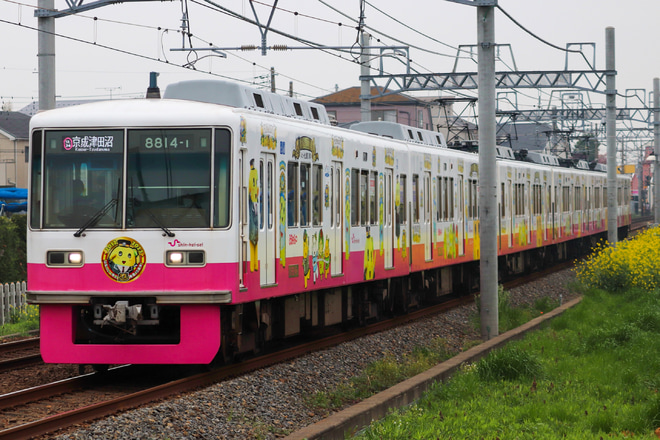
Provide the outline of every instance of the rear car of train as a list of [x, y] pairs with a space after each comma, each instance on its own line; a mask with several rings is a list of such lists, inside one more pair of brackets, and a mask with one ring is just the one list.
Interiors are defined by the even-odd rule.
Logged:
[[41, 352], [45, 362], [82, 364], [155, 363], [209, 363], [220, 347], [220, 305], [231, 302], [238, 285], [236, 257], [237, 241], [231, 206], [232, 135], [231, 124], [217, 125], [231, 115], [230, 109], [206, 104], [163, 100], [132, 100], [90, 104], [40, 113], [31, 120], [31, 165], [28, 240], [28, 300], [41, 306]]

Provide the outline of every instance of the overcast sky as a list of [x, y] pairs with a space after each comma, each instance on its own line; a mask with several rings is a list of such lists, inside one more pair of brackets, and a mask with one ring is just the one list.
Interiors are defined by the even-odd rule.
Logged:
[[[184, 40], [180, 32], [183, 4], [179, 2], [144, 1], [111, 5], [56, 20], [56, 87], [58, 99], [92, 99], [142, 96], [149, 85], [149, 71], [160, 72], [159, 87], [182, 80], [220, 77], [252, 82], [269, 75], [270, 67], [277, 69], [277, 89], [283, 94], [291, 81], [298, 96], [309, 99], [359, 84], [359, 66], [352, 60], [357, 53], [310, 50], [269, 51], [265, 57], [258, 51], [245, 52], [226, 50], [227, 58], [221, 58], [208, 51], [192, 53], [170, 50], [181, 48]], [[567, 43], [595, 43], [595, 55], [590, 46], [585, 46], [585, 55], [590, 62], [595, 56], [596, 69], [605, 70], [605, 28], [612, 25], [616, 33], [617, 90], [623, 95], [627, 89], [645, 89], [647, 99], [655, 78], [660, 76], [660, 0], [499, 0], [499, 6], [535, 35], [563, 49]], [[453, 69], [458, 46], [476, 44], [476, 7], [435, 0], [369, 0], [365, 9], [365, 23], [377, 40], [374, 45], [409, 45], [413, 68], [420, 72], [449, 72]], [[38, 98], [37, 67], [37, 20], [34, 16], [36, 0], [0, 0], [0, 102], [12, 102], [13, 111]], [[359, 0], [280, 0], [267, 35], [267, 45], [305, 46], [275, 31], [327, 46], [353, 46], [357, 36], [356, 25], [359, 15]], [[254, 21], [254, 16], [248, 0], [187, 0], [193, 47], [233, 47], [262, 44], [259, 27], [220, 11], [219, 6]], [[566, 53], [544, 44], [516, 25], [498, 10], [495, 17], [496, 44], [511, 44], [513, 56], [504, 51], [496, 70], [512, 69], [514, 60], [518, 70], [560, 70], [565, 68]], [[520, 106], [524, 109], [547, 103], [550, 91], [521, 90]], [[260, 23], [268, 22], [272, 0], [254, 1]], [[387, 73], [404, 73], [404, 64], [389, 57], [383, 65]], [[474, 72], [477, 66], [467, 55], [458, 60], [457, 71]], [[569, 70], [588, 69], [583, 60], [572, 54], [567, 61]], [[55, 0], [55, 9], [67, 9], [65, 0]], [[180, 67], [194, 60], [197, 71]], [[605, 102], [601, 95], [590, 98], [597, 103]], [[617, 104], [624, 106], [624, 98], [617, 98]], [[443, 92], [428, 93], [438, 97]]]

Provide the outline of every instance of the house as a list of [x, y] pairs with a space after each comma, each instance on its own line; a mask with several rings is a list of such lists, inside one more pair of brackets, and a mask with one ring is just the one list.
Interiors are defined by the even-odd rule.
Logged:
[[[389, 93], [381, 88], [371, 87], [371, 121], [380, 121], [396, 122], [407, 125], [428, 130], [434, 130], [431, 115], [431, 105], [427, 102], [399, 93], [395, 93], [384, 96], [379, 96], [381, 91]], [[361, 114], [360, 87], [353, 87], [314, 99], [312, 102], [323, 104], [330, 118], [336, 120], [338, 126], [347, 127], [354, 123], [361, 121]]]
[[28, 166], [29, 126], [30, 116], [20, 112], [2, 111], [0, 114], [0, 187], [8, 187], [27, 188], [28, 182]]

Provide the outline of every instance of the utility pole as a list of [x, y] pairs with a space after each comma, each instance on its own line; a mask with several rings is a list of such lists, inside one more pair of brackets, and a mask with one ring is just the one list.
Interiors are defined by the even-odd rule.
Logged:
[[54, 10], [54, 0], [38, 0], [38, 10], [34, 14], [38, 16], [38, 74], [39, 96], [39, 111], [54, 109], [56, 105], [55, 97], [56, 93], [55, 69], [55, 18], [46, 16], [37, 15], [38, 11], [50, 11]]
[[654, 114], [653, 118], [654, 140], [654, 155], [653, 186], [654, 221], [655, 224], [660, 223], [660, 184], [658, 184], [660, 177], [660, 78], [654, 78], [653, 83], [653, 100]]
[[617, 185], [616, 139], [616, 85], [615, 62], [615, 29], [612, 27], [606, 27], [606, 68], [607, 72], [606, 77], [606, 129], [607, 151], [607, 195], [608, 217], [608, 242], [615, 247], [618, 240], [617, 213], [618, 208], [617, 199], [618, 190]]
[[478, 55], [478, 101], [479, 123], [478, 129], [479, 145], [479, 189], [480, 257], [480, 308], [481, 336], [483, 340], [488, 340], [498, 335], [498, 260], [497, 249], [498, 223], [496, 151], [496, 116], [495, 51], [495, 33], [494, 10], [498, 0], [489, 1], [481, 1], [477, 7]]
[[[370, 82], [368, 78], [361, 80], [360, 100], [361, 102], [361, 121], [364, 122], [371, 121], [371, 97]], [[370, 73], [370, 59], [371, 53], [369, 48], [370, 44], [371, 35], [364, 31], [362, 31], [361, 36], [361, 55], [360, 53], [361, 76], [366, 78]]]

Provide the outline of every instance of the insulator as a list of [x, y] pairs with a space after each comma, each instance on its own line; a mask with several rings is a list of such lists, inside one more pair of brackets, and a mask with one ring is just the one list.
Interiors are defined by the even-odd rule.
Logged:
[[287, 49], [287, 45], [281, 44], [279, 45], [273, 45], [271, 48], [276, 51], [286, 51]]
[[242, 45], [240, 48], [241, 51], [252, 51], [257, 49], [257, 46], [255, 45]]

